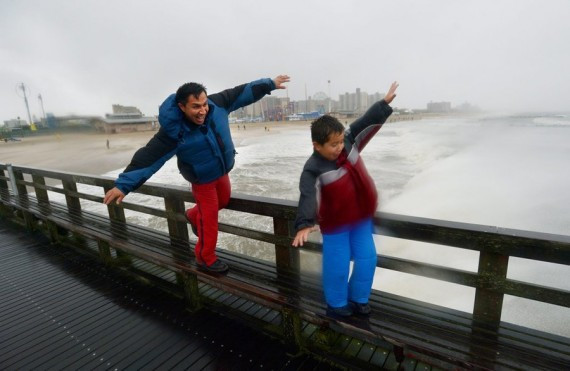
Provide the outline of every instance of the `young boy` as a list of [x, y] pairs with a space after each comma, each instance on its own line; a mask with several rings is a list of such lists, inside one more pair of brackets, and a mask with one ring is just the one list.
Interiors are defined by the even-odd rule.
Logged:
[[[359, 153], [392, 113], [392, 109], [389, 105], [395, 97], [398, 83], [394, 81], [383, 100], [377, 102], [361, 117], [353, 122], [345, 134], [343, 125], [335, 118], [325, 115], [311, 123], [311, 133], [314, 149], [313, 153], [304, 166], [300, 179], [300, 198], [295, 226], [297, 231], [292, 246], [302, 246], [307, 240], [309, 233], [317, 229], [316, 224], [319, 223], [323, 238], [323, 284], [328, 314], [334, 316], [346, 317], [355, 313], [365, 315], [370, 314], [369, 298], [376, 265], [376, 251], [372, 235], [373, 229], [372, 219], [377, 207], [377, 192], [373, 181], [367, 172]], [[349, 280], [349, 260], [354, 260], [353, 271]]]

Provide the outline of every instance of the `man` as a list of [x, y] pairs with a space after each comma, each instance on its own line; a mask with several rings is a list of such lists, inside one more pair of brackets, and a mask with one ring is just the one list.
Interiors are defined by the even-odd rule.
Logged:
[[115, 182], [115, 187], [106, 193], [103, 203], [108, 204], [114, 201], [119, 204], [128, 193], [138, 188], [157, 171], [174, 155], [177, 155], [179, 169], [184, 178], [190, 182], [196, 203], [195, 207], [186, 211], [185, 215], [198, 239], [195, 250], [198, 267], [210, 272], [224, 272], [228, 270], [228, 265], [217, 258], [215, 251], [218, 233], [218, 211], [227, 205], [230, 198], [231, 188], [228, 174], [234, 166], [236, 150], [231, 137], [228, 116], [230, 112], [255, 102], [275, 89], [285, 89], [284, 83], [290, 80], [288, 75], [279, 75], [273, 80], [268, 78], [258, 80], [208, 96], [204, 86], [193, 82], [184, 84], [164, 101], [159, 109], [160, 130], [145, 146], [137, 151], [128, 166]]

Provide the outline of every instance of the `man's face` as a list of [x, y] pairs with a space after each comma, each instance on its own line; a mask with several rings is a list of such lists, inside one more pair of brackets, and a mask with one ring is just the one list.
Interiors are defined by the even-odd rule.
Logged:
[[339, 133], [331, 133], [328, 138], [327, 142], [322, 145], [316, 142], [313, 142], [315, 150], [322, 156], [328, 160], [333, 161], [337, 159], [344, 147], [344, 131]]
[[188, 98], [186, 104], [178, 104], [179, 108], [183, 111], [187, 119], [192, 122], [198, 125], [204, 124], [206, 116], [208, 112], [209, 108], [206, 93], [202, 92], [197, 99], [192, 94]]

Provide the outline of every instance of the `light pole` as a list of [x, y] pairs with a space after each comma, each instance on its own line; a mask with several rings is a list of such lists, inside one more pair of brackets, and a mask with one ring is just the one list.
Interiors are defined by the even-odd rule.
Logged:
[[332, 101], [331, 92], [330, 85], [331, 81], [329, 79], [328, 81], [328, 92], [329, 98], [328, 111], [330, 114], [332, 107], [331, 109], [332, 104], [331, 99]]
[[42, 95], [40, 94], [38, 94], [38, 100], [39, 100], [43, 115], [43, 119], [44, 123], [43, 124], [45, 128], [47, 125], [47, 119], [44, 108]]
[[17, 86], [22, 90], [24, 100], [25, 102], [28, 118], [31, 130], [34, 131], [36, 130], [35, 124], [33, 122], [30, 115], [29, 106], [26, 93], [26, 88], [24, 84], [25, 83], [21, 83]]

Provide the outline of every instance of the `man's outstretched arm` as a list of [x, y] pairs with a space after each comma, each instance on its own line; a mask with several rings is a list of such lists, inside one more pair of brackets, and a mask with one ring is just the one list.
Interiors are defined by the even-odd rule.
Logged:
[[224, 108], [229, 112], [231, 112], [235, 110], [248, 105], [257, 101], [266, 95], [271, 93], [272, 90], [286, 88], [285, 83], [290, 81], [289, 75], [278, 75], [276, 78], [272, 79], [267, 78], [256, 80], [246, 84], [240, 85], [230, 89], [227, 89], [221, 92], [210, 95], [207, 97], [217, 105]]
[[139, 187], [164, 165], [164, 163], [174, 155], [176, 151], [177, 142], [166, 135], [166, 132], [162, 129], [147, 143], [145, 147], [140, 148], [134, 155], [130, 163], [124, 171], [119, 176], [115, 182], [116, 186], [105, 194], [104, 203], [108, 205], [115, 200], [117, 204], [120, 204], [126, 195]]

